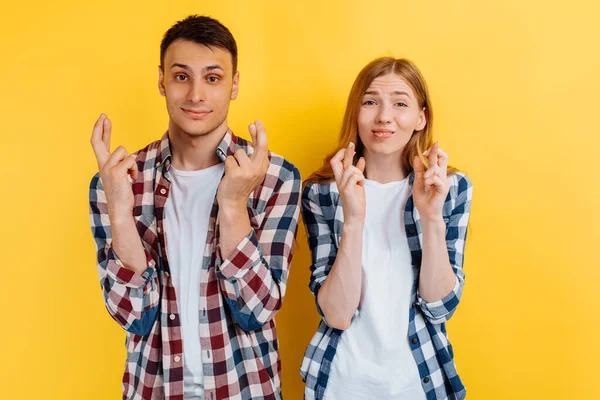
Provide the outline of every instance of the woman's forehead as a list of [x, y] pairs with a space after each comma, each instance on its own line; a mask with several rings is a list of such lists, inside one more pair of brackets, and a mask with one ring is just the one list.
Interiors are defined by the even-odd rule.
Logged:
[[415, 96], [411, 87], [404, 78], [397, 74], [387, 74], [378, 77], [373, 80], [367, 89], [366, 93], [373, 92], [378, 92], [384, 94], [397, 92], [401, 93], [405, 93], [411, 96]]

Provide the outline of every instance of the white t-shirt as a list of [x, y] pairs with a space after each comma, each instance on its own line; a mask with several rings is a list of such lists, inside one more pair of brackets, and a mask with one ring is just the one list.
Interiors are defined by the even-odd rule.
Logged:
[[165, 207], [165, 231], [167, 251], [172, 280], [175, 290], [180, 317], [184, 356], [184, 395], [186, 400], [200, 400], [204, 398], [203, 377], [199, 324], [200, 275], [202, 266], [211, 211], [219, 183], [224, 172], [224, 163], [219, 164], [199, 171], [179, 171], [171, 166], [170, 171], [172, 185]]
[[372, 399], [417, 400], [426, 399], [416, 364], [408, 340], [408, 325], [414, 275], [412, 268], [411, 257], [404, 226], [404, 209], [410, 193], [408, 178], [403, 180], [382, 184], [369, 180], [365, 180], [366, 202], [366, 215], [363, 236], [362, 267], [362, 292], [359, 312], [354, 318], [350, 326], [341, 336], [332, 364], [325, 396], [326, 400]]

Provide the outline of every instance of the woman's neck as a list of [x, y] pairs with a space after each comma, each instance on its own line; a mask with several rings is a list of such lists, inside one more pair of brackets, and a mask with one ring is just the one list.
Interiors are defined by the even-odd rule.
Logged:
[[403, 171], [401, 158], [399, 154], [393, 154], [387, 155], [375, 154], [365, 151], [364, 157], [366, 162], [365, 175], [367, 179], [381, 183], [385, 183], [402, 180], [406, 177], [407, 173]]

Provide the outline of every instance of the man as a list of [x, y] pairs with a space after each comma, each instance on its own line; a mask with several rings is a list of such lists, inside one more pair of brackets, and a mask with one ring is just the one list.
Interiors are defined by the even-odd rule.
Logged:
[[229, 102], [237, 97], [239, 81], [236, 42], [228, 29], [214, 19], [202, 16], [190, 16], [171, 27], [162, 39], [158, 89], [165, 98], [170, 119], [167, 134], [132, 156], [122, 146], [110, 153], [111, 121], [102, 114], [94, 127], [91, 141], [100, 171], [92, 180], [89, 197], [92, 229], [97, 249], [98, 269], [106, 307], [111, 315], [127, 332], [127, 360], [123, 383], [123, 399], [280, 399], [280, 360], [273, 316], [282, 306], [298, 221], [301, 179], [298, 170], [283, 158], [268, 151], [265, 128], [257, 121], [249, 126], [252, 144], [234, 135], [228, 128], [227, 117]]

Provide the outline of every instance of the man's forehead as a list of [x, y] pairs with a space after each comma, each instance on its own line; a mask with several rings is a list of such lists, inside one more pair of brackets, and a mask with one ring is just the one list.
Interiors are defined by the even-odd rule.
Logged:
[[231, 68], [232, 62], [231, 54], [227, 51], [218, 47], [202, 45], [188, 40], [179, 40], [172, 43], [167, 49], [165, 56], [165, 67], [170, 68], [175, 64], [182, 64], [194, 69], [203, 69], [209, 66], [217, 65], [225, 70]]

